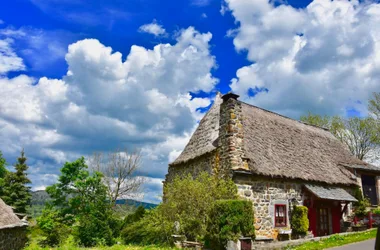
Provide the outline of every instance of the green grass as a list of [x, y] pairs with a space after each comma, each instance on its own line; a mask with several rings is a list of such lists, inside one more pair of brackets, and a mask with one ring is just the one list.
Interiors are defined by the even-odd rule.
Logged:
[[76, 246], [74, 242], [72, 237], [69, 237], [66, 242], [62, 245], [58, 247], [43, 247], [39, 246], [38, 242], [44, 238], [41, 235], [41, 231], [35, 227], [31, 227], [28, 234], [29, 240], [28, 245], [23, 250], [175, 250], [175, 248], [166, 247], [152, 246], [147, 246], [125, 245], [119, 245], [117, 244], [113, 246], [108, 247], [104, 246], [89, 248], [80, 247]]
[[308, 242], [304, 244], [297, 246], [288, 248], [288, 249], [299, 250], [316, 250], [325, 249], [333, 247], [340, 246], [348, 244], [362, 241], [374, 238], [376, 237], [377, 230], [375, 228], [374, 230], [356, 233], [343, 236], [341, 235], [334, 235], [326, 239], [318, 241], [312, 242]]

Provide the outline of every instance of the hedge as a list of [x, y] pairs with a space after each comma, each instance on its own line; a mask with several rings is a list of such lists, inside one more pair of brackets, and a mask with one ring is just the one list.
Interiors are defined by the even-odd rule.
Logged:
[[308, 231], [309, 226], [308, 213], [308, 208], [305, 206], [294, 206], [291, 215], [291, 224], [292, 232], [296, 235], [306, 235]]
[[208, 234], [206, 235], [205, 244], [208, 248], [215, 249], [224, 249], [229, 240], [236, 241], [242, 236], [255, 238], [254, 215], [252, 202], [244, 200], [220, 200], [216, 201], [211, 211], [207, 225]]

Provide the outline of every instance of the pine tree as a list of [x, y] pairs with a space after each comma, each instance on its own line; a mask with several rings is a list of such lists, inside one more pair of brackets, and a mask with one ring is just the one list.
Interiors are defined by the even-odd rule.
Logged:
[[30, 187], [26, 186], [32, 182], [28, 178], [26, 172], [28, 168], [26, 164], [27, 157], [25, 157], [24, 150], [22, 150], [21, 155], [18, 159], [18, 161], [15, 167], [16, 172], [10, 172], [5, 176], [4, 181], [3, 199], [5, 203], [15, 208], [15, 212], [22, 213], [26, 213], [26, 209], [30, 202], [31, 198]]
[[0, 152], [0, 198], [3, 194], [4, 182], [4, 178], [8, 172], [6, 168], [7, 162], [6, 164], [6, 160], [3, 157], [1, 150]]

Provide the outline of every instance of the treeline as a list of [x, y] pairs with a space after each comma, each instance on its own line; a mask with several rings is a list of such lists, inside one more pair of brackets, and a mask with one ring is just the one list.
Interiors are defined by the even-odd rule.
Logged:
[[354, 156], [361, 160], [367, 159], [372, 152], [372, 157], [378, 158], [379, 156], [376, 150], [380, 150], [379, 146], [380, 144], [380, 93], [374, 93], [368, 104], [368, 116], [364, 117], [350, 117], [346, 118], [339, 116], [323, 116], [316, 114], [310, 113], [300, 118], [303, 122], [325, 128], [329, 129], [343, 144], [345, 144]]

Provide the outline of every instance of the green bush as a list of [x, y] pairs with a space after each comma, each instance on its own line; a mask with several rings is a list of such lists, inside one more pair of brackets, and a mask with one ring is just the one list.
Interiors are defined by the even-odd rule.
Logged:
[[70, 232], [70, 228], [63, 223], [63, 220], [59, 212], [50, 206], [47, 206], [42, 212], [41, 216], [37, 218], [37, 226], [41, 229], [44, 239], [38, 243], [43, 246], [54, 246], [58, 245], [63, 242]]
[[137, 220], [137, 222], [129, 223], [137, 215], [132, 215], [125, 219], [125, 226], [122, 232], [122, 237], [125, 243], [142, 244], [161, 244], [168, 245], [172, 244], [172, 240], [171, 235], [176, 234], [184, 235], [189, 240], [193, 240], [202, 241], [207, 233], [207, 222], [210, 212], [214, 205], [215, 201], [223, 199], [237, 199], [237, 187], [231, 179], [223, 179], [212, 176], [206, 173], [201, 173], [196, 179], [189, 175], [182, 178], [178, 177], [171, 182], [164, 185], [164, 202], [153, 210], [147, 211], [141, 220]]
[[373, 210], [372, 209], [372, 213], [378, 215], [380, 215], [380, 209], [378, 208]]
[[242, 236], [255, 238], [254, 218], [252, 201], [240, 200], [219, 200], [221, 201], [216, 201], [211, 212], [207, 225], [206, 246], [212, 249], [225, 249], [226, 244], [230, 240], [234, 241], [238, 240]]
[[142, 219], [144, 216], [146, 212], [145, 208], [143, 206], [139, 206], [134, 212], [130, 214], [125, 217], [123, 223], [123, 227], [125, 227], [129, 225]]
[[361, 188], [356, 188], [354, 192], [354, 197], [359, 201], [354, 203], [353, 204], [354, 212], [355, 216], [359, 217], [363, 217], [367, 216], [368, 213], [367, 208], [368, 206], [369, 208], [370, 204], [369, 200], [363, 197], [362, 192], [360, 189]]
[[291, 213], [291, 223], [292, 233], [296, 235], [306, 235], [308, 231], [309, 226], [308, 213], [308, 208], [304, 206], [293, 206], [293, 209]]
[[161, 205], [151, 210], [145, 212], [141, 219], [129, 224], [125, 226], [121, 233], [121, 237], [125, 244], [130, 244], [149, 245], [153, 244], [164, 245], [169, 245], [173, 244], [171, 235], [174, 233], [174, 224], [166, 218], [165, 219], [163, 208], [161, 203]]

